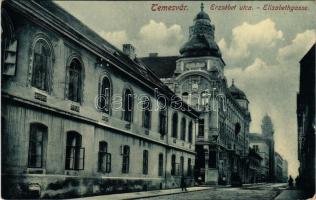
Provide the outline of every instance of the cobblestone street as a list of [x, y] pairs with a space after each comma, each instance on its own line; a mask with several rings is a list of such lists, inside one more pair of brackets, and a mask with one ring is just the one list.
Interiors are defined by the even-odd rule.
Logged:
[[207, 190], [194, 192], [184, 193], [172, 195], [162, 196], [150, 198], [143, 198], [149, 200], [149, 199], [154, 200], [175, 200], [179, 199], [195, 200], [193, 199], [200, 200], [204, 199], [221, 200], [259, 200], [257, 199], [264, 200], [271, 200], [275, 198], [280, 192], [286, 188], [286, 184], [263, 184], [265, 185], [245, 186], [238, 188], [233, 188], [229, 187], [223, 188], [218, 188]]

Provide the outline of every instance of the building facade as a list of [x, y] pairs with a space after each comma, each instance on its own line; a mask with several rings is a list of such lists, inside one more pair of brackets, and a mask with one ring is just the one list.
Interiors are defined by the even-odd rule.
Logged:
[[200, 118], [198, 122], [198, 130], [196, 142], [196, 149], [197, 155], [195, 165], [195, 178], [207, 184], [230, 183], [232, 172], [245, 182], [247, 174], [246, 165], [246, 161], [248, 153], [248, 140], [249, 126], [251, 119], [248, 109], [249, 102], [244, 92], [237, 88], [234, 82], [229, 88], [224, 73], [225, 63], [222, 58], [220, 50], [214, 39], [215, 26], [211, 22], [211, 20], [207, 13], [203, 11], [203, 3], [201, 9], [194, 19], [194, 24], [189, 29], [189, 40], [180, 48], [180, 56], [159, 57], [157, 53], [152, 53], [147, 57], [141, 59], [144, 63], [148, 65], [166, 85], [192, 107], [200, 113]]
[[288, 174], [288, 164], [287, 160], [283, 159], [282, 169], [283, 177], [283, 182], [287, 182], [288, 180], [289, 175]]
[[258, 151], [258, 149], [253, 148], [249, 148], [248, 161], [248, 170], [249, 176], [248, 174], [249, 180], [246, 182], [251, 183], [255, 183], [262, 182], [261, 171], [262, 173], [261, 169], [262, 165], [261, 164], [262, 160], [263, 160]]
[[299, 179], [302, 187], [313, 195], [315, 192], [315, 43], [311, 48], [300, 61], [300, 74], [299, 91], [297, 95], [297, 114], [298, 136], [298, 159], [300, 163], [299, 172]]
[[14, 1], [8, 0], [2, 2], [2, 90], [1, 130], [2, 134], [2, 184], [2, 193], [4, 198], [62, 198], [120, 192], [179, 187], [181, 176], [185, 176], [188, 185], [193, 185], [193, 171], [195, 160], [195, 136], [198, 113], [174, 95], [135, 55], [135, 49], [130, 45], [124, 45], [123, 51], [118, 50], [64, 10], [51, 1]]
[[250, 147], [254, 149], [260, 156], [262, 159], [260, 165], [261, 165], [260, 170], [260, 174], [261, 174], [259, 178], [260, 182], [264, 182], [268, 181], [269, 173], [269, 147], [266, 140], [263, 138], [261, 134], [255, 133], [250, 133], [249, 136], [249, 141]]
[[282, 156], [277, 152], [275, 152], [275, 163], [274, 161], [275, 167], [274, 166], [275, 172], [275, 181], [278, 182], [282, 182], [284, 181], [283, 164], [284, 162]]

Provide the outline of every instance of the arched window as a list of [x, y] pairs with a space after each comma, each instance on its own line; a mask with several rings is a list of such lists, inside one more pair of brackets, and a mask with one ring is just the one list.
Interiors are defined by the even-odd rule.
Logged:
[[171, 158], [171, 175], [176, 175], [176, 155], [173, 154]]
[[167, 114], [166, 110], [162, 109], [159, 112], [159, 131], [162, 136], [164, 136], [167, 132]]
[[143, 153], [143, 174], [148, 174], [148, 150], [144, 150]]
[[40, 168], [44, 167], [44, 155], [46, 155], [47, 132], [47, 128], [45, 125], [37, 123], [34, 123], [30, 125], [30, 131], [29, 144], [28, 163], [28, 167], [31, 168]]
[[132, 121], [133, 109], [133, 94], [131, 90], [132, 89], [125, 89], [124, 93], [123, 94], [123, 109], [124, 107], [123, 114], [123, 119], [128, 122], [131, 122]]
[[188, 129], [188, 139], [189, 143], [192, 143], [193, 133], [193, 123], [194, 122], [190, 121]]
[[67, 132], [66, 151], [66, 156], [65, 169], [68, 170], [83, 170], [84, 168], [84, 160], [85, 150], [86, 149], [82, 148], [82, 136], [78, 133], [74, 131], [70, 131], [68, 132]]
[[130, 147], [126, 145], [124, 145], [123, 148], [123, 153], [122, 151], [123, 155], [122, 169], [122, 173], [129, 173], [129, 168], [130, 152]]
[[82, 98], [81, 94], [82, 90], [82, 66], [80, 62], [77, 58], [73, 58], [71, 62], [69, 67], [68, 68], [68, 74], [69, 78], [68, 83], [68, 99], [75, 102], [81, 102]]
[[108, 77], [106, 77], [106, 76], [102, 78], [101, 83], [100, 89], [99, 104], [99, 108], [101, 111], [109, 114], [110, 113], [111, 101], [111, 83]]
[[177, 138], [178, 124], [178, 116], [176, 112], [173, 114], [172, 121], [172, 137]]
[[181, 121], [181, 135], [180, 139], [183, 140], [185, 140], [186, 132], [186, 119], [183, 117]]
[[111, 171], [111, 155], [112, 154], [108, 153], [108, 146], [107, 142], [103, 141], [102, 141], [100, 142], [99, 143], [99, 154], [98, 171], [106, 173], [110, 173]]
[[150, 98], [148, 97], [144, 97], [143, 102], [143, 127], [149, 129], [150, 129], [151, 125], [151, 105]]
[[49, 47], [48, 43], [43, 39], [39, 39], [35, 44], [33, 52], [33, 58], [32, 77], [31, 84], [32, 86], [44, 91], [49, 91], [49, 85], [51, 77], [50, 76], [51, 67], [52, 61], [52, 57], [51, 50]]

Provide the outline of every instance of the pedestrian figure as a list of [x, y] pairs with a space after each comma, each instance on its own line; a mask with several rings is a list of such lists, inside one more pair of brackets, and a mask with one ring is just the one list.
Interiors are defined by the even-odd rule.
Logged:
[[292, 188], [293, 186], [293, 179], [290, 175], [289, 177], [289, 181], [288, 179], [289, 187]]
[[180, 184], [182, 192], [183, 191], [187, 191], [186, 184], [184, 176], [182, 176], [181, 179], [181, 184]]
[[202, 177], [200, 175], [198, 178], [198, 184], [201, 185], [202, 183]]

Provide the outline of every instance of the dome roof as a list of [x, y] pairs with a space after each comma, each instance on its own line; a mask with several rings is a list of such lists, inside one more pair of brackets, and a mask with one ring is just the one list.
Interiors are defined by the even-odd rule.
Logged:
[[180, 53], [183, 57], [198, 56], [213, 56], [220, 57], [221, 55], [220, 51], [217, 44], [213, 41], [209, 41], [205, 36], [206, 35], [193, 35], [190, 39], [190, 40], [185, 43], [180, 49]]
[[210, 19], [209, 15], [202, 10], [196, 15], [197, 16], [193, 19], [196, 20], [198, 20], [203, 19], [210, 20]]
[[244, 92], [235, 86], [234, 82], [233, 80], [232, 84], [229, 89], [231, 94], [232, 94], [233, 97], [237, 99], [248, 100]]
[[196, 16], [194, 20], [194, 25], [190, 27], [190, 32], [189, 39], [180, 49], [180, 53], [182, 57], [187, 57], [208, 56], [221, 57], [221, 53], [219, 48], [214, 39], [214, 34], [215, 26], [211, 24], [211, 21], [209, 15], [203, 11], [204, 5], [203, 7], [203, 3], [201, 3], [201, 10]]

